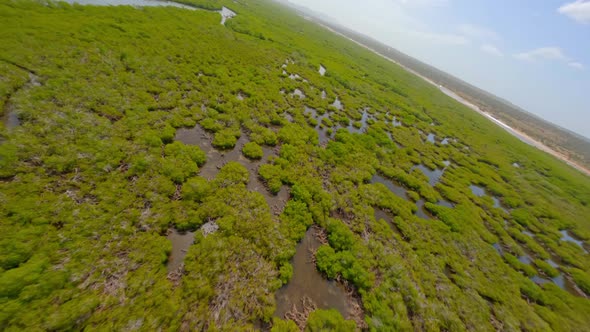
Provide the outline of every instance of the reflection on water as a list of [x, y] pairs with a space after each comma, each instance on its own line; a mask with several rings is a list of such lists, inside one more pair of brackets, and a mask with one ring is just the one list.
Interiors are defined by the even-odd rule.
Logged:
[[[4, 105], [4, 111], [2, 115], [0, 120], [7, 129], [11, 129], [21, 125], [21, 122], [17, 113], [15, 106], [12, 102], [12, 96], [9, 95]], [[29, 89], [29, 88], [41, 86], [38, 76], [30, 72], [28, 74], [29, 78], [28, 82], [23, 86], [18, 89]]]
[[207, 154], [207, 160], [198, 173], [203, 177], [209, 180], [214, 179], [221, 167], [231, 161], [236, 161], [246, 165], [248, 161], [241, 153], [242, 148], [248, 140], [245, 135], [241, 135], [233, 149], [228, 151], [220, 151], [214, 148], [212, 144], [212, 134], [208, 133], [201, 126], [197, 125], [193, 128], [182, 128], [177, 131], [175, 139], [189, 145], [197, 145]]
[[580, 247], [582, 248], [585, 253], [589, 253], [588, 252], [584, 247], [584, 242], [573, 237], [571, 235], [568, 230], [563, 230], [559, 232], [562, 234], [562, 238], [561, 239], [562, 241], [571, 242], [576, 244]]
[[[375, 174], [371, 179], [371, 183], [380, 183], [384, 185], [393, 193], [397, 196], [403, 199], [408, 200], [407, 191], [405, 188], [397, 184], [391, 180], [385, 178], [379, 174]], [[429, 212], [424, 208], [425, 203], [424, 199], [421, 199], [416, 202], [417, 208], [415, 215], [423, 219], [429, 220], [433, 218]], [[440, 200], [437, 204], [444, 207], [453, 208], [454, 206], [452, 203], [445, 200]]]
[[431, 143], [435, 143], [435, 136], [436, 138], [435, 134], [431, 133], [430, 132], [427, 136], [427, 141]]
[[564, 274], [559, 274], [558, 276], [550, 279], [545, 278], [537, 275], [529, 278], [538, 285], [542, 285], [553, 282], [556, 285], [562, 289], [575, 296], [586, 298], [588, 297], [570, 278], [563, 275]]
[[485, 189], [476, 185], [470, 185], [469, 187], [474, 195], [481, 197], [485, 196]]
[[432, 170], [425, 166], [421, 164], [419, 164], [412, 167], [411, 172], [415, 169], [418, 169], [429, 178], [429, 184], [434, 187], [437, 184], [444, 173], [444, 169], [436, 169]]
[[364, 133], [368, 125], [367, 124], [368, 119], [373, 117], [368, 113], [367, 109], [363, 110], [362, 117], [360, 121], [361, 125], [357, 128], [354, 124], [354, 122], [349, 123], [347, 130], [351, 133], [357, 133], [359, 134]]
[[498, 254], [502, 256], [503, 255], [503, 251], [502, 247], [499, 243], [495, 243], [492, 245], [494, 249], [495, 249]]
[[[479, 186], [471, 184], [469, 187], [474, 195], [480, 197], [482, 197], [486, 195], [486, 190], [483, 188]], [[499, 208], [506, 212], [508, 212], [507, 208], [503, 206], [499, 198], [495, 196], [491, 196], [492, 202], [493, 200], [493, 205], [495, 208]]]
[[493, 196], [492, 195], [492, 199], [493, 201], [494, 207], [499, 208], [501, 208], [501, 203], [499, 199], [497, 197]]
[[337, 96], [335, 100], [332, 104], [332, 106], [336, 107], [338, 110], [342, 110], [343, 106], [341, 102]]
[[554, 268], [558, 268], [560, 267], [558, 263], [557, 263], [551, 259], [547, 259], [546, 262]]
[[291, 95], [294, 96], [300, 97], [298, 98], [300, 99], [304, 99], [306, 97], [302, 90], [301, 90], [297, 88], [296, 88]]
[[192, 10], [194, 10], [197, 8], [186, 5], [169, 1], [143, 0], [65, 0], [66, 2], [71, 3], [77, 3], [83, 5], [92, 5], [115, 6], [127, 5], [134, 6], [153, 6], [157, 7], [162, 6], [166, 6], [175, 7]]
[[374, 216], [377, 221], [381, 219], [385, 220], [392, 230], [396, 233], [401, 236], [401, 233], [397, 227], [393, 222], [393, 218], [391, 214], [382, 209], [378, 208], [374, 208]]
[[424, 199], [421, 199], [416, 202], [417, 208], [415, 215], [423, 219], [429, 220], [433, 218], [432, 217], [425, 207], [424, 208], [425, 203]]
[[189, 248], [193, 244], [194, 238], [194, 232], [186, 232], [182, 233], [177, 231], [176, 229], [171, 229], [167, 237], [171, 242], [172, 246], [172, 250], [169, 256], [167, 263], [167, 268], [169, 272], [178, 270], [178, 269], [182, 264], [185, 256]]
[[237, 14], [231, 10], [225, 7], [222, 7], [221, 11], [218, 12], [222, 15], [221, 24], [224, 25], [227, 20], [232, 18], [236, 16]]
[[348, 303], [347, 293], [343, 286], [333, 281], [325, 279], [317, 270], [313, 260], [313, 254], [321, 244], [315, 235], [316, 229], [312, 227], [306, 233], [305, 237], [297, 247], [296, 253], [292, 260], [293, 270], [293, 276], [289, 283], [278, 290], [276, 294], [277, 308], [275, 312], [275, 316], [282, 317], [295, 306], [301, 311], [302, 309], [300, 306], [303, 298], [308, 297], [316, 304], [319, 309], [336, 309], [345, 317], [349, 316], [350, 307]]
[[293, 117], [290, 113], [286, 112], [285, 111], [284, 116], [287, 120], [287, 121], [292, 122], [294, 122], [294, 118]]
[[541, 277], [537, 275], [534, 276], [530, 278], [533, 282], [534, 282], [539, 285], [544, 285], [542, 284], [550, 283], [551, 281], [547, 279]]
[[406, 194], [407, 190], [403, 187], [397, 184], [396, 184], [391, 180], [385, 178], [378, 174], [376, 174], [371, 178], [371, 183], [380, 183], [384, 185], [393, 193], [399, 197], [403, 199], [407, 200], [408, 198]]
[[446, 207], [450, 208], [454, 208], [454, 204], [446, 200], [443, 199], [441, 200], [436, 203], [437, 205]]
[[[191, 10], [204, 10], [204, 9], [178, 3], [170, 1], [148, 0], [64, 0], [64, 1], [72, 4], [76, 3], [82, 5], [116, 6], [128, 5], [138, 7], [174, 7]], [[221, 10], [217, 11], [221, 16], [221, 24], [224, 25], [227, 20], [236, 16], [237, 14], [228, 8], [222, 6]]]
[[315, 128], [314, 128], [318, 134], [319, 140], [319, 144], [321, 145], [325, 145], [330, 139], [330, 138], [327, 132], [327, 129], [322, 127], [322, 122], [324, 118], [329, 118], [329, 113], [327, 112], [321, 115], [318, 115], [317, 111], [315, 109], [305, 106], [304, 113], [307, 114], [311, 114], [312, 117], [317, 120], [317, 124]]
[[211, 143], [212, 141], [211, 134], [207, 133], [199, 124], [192, 128], [182, 128], [177, 130], [175, 139], [189, 145], [197, 145], [206, 153], [207, 159], [206, 163], [200, 168], [199, 175], [208, 180], [213, 180], [221, 168], [230, 161], [240, 162], [249, 172], [249, 179], [247, 187], [250, 191], [254, 191], [263, 195], [273, 214], [278, 215], [283, 209], [290, 195], [288, 190], [284, 186], [277, 195], [272, 195], [258, 176], [258, 167], [262, 164], [266, 163], [271, 156], [275, 155], [275, 151], [269, 147], [263, 147], [264, 157], [260, 160], [252, 161], [243, 156], [242, 151], [243, 146], [249, 141], [246, 135], [242, 135], [238, 140], [234, 149], [227, 151], [220, 151], [214, 148]]
[[3, 113], [1, 121], [7, 129], [11, 129], [16, 127], [20, 125], [20, 120], [17, 115], [13, 108], [11, 103], [7, 102], [5, 106], [4, 115]]
[[562, 274], [561, 274], [556, 277], [551, 279], [556, 285], [574, 295], [581, 297], [587, 298], [586, 294], [568, 277], [566, 277]]
[[518, 256], [518, 260], [522, 263], [527, 264], [531, 264], [532, 260], [530, 256], [527, 254], [525, 254], [519, 257]]

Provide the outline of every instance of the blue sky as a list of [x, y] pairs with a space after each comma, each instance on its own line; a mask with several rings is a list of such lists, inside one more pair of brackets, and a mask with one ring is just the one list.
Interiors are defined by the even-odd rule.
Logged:
[[561, 126], [590, 138], [590, 0], [352, 0], [288, 0], [293, 3], [304, 6], [330, 17], [343, 25], [367, 35], [508, 100], [530, 112]]

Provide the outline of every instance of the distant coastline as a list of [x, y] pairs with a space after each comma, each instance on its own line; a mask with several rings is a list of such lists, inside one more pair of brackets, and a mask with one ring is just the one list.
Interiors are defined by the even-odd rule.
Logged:
[[328, 30], [351, 41], [364, 48], [398, 65], [408, 72], [417, 76], [429, 83], [439, 88], [443, 93], [482, 115], [497, 125], [522, 141], [540, 150], [545, 152], [562, 161], [586, 175], [590, 177], [590, 169], [578, 163], [562, 153], [544, 144], [521, 131], [510, 126], [493, 116], [489, 113], [484, 111], [479, 107], [468, 101], [459, 94], [444, 86], [437, 83], [412, 69], [405, 66], [397, 61], [346, 35], [317, 20], [314, 20], [307, 15], [303, 15], [306, 19], [311, 20]]

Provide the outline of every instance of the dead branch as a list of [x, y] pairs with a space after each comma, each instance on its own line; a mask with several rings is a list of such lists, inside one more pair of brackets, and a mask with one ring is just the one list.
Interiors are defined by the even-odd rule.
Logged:
[[311, 312], [313, 312], [317, 307], [313, 301], [308, 297], [306, 296], [302, 298], [300, 307], [302, 307], [300, 311], [297, 304], [293, 304], [292, 308], [285, 314], [284, 318], [294, 321], [301, 331], [303, 331], [306, 325], [307, 320]]

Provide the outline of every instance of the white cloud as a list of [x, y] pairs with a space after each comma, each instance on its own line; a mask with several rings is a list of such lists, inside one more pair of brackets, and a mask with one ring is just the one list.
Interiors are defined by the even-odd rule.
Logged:
[[575, 62], [569, 62], [568, 65], [569, 66], [572, 68], [579, 70], [584, 70], [585, 68], [586, 67], [582, 64], [574, 61]]
[[437, 44], [450, 45], [462, 45], [469, 44], [470, 40], [464, 36], [455, 34], [438, 33], [422, 31], [408, 31], [409, 34], [415, 37], [431, 43]]
[[493, 45], [489, 44], [483, 44], [480, 48], [480, 50], [491, 55], [499, 57], [503, 57], [504, 55], [498, 48]]
[[560, 48], [556, 47], [542, 47], [526, 52], [515, 54], [514, 57], [518, 59], [528, 61], [549, 60], [568, 61], [570, 60], [563, 52]]
[[574, 20], [580, 23], [590, 23], [590, 1], [586, 0], [576, 0], [575, 2], [567, 3], [558, 8], [558, 12], [569, 17]]
[[494, 31], [490, 29], [470, 24], [460, 24], [458, 28], [459, 33], [468, 37], [484, 40], [499, 40], [500, 38], [498, 34]]
[[561, 62], [568, 65], [570, 67], [579, 70], [584, 70], [585, 66], [581, 63], [574, 60], [565, 54], [560, 48], [556, 47], [542, 47], [544, 48], [539, 48], [526, 52], [515, 54], [514, 57], [521, 60], [532, 62], [542, 61], [544, 60]]
[[409, 5], [424, 7], [438, 7], [445, 6], [448, 4], [449, 0], [398, 0], [398, 2], [404, 5], [411, 6]]

